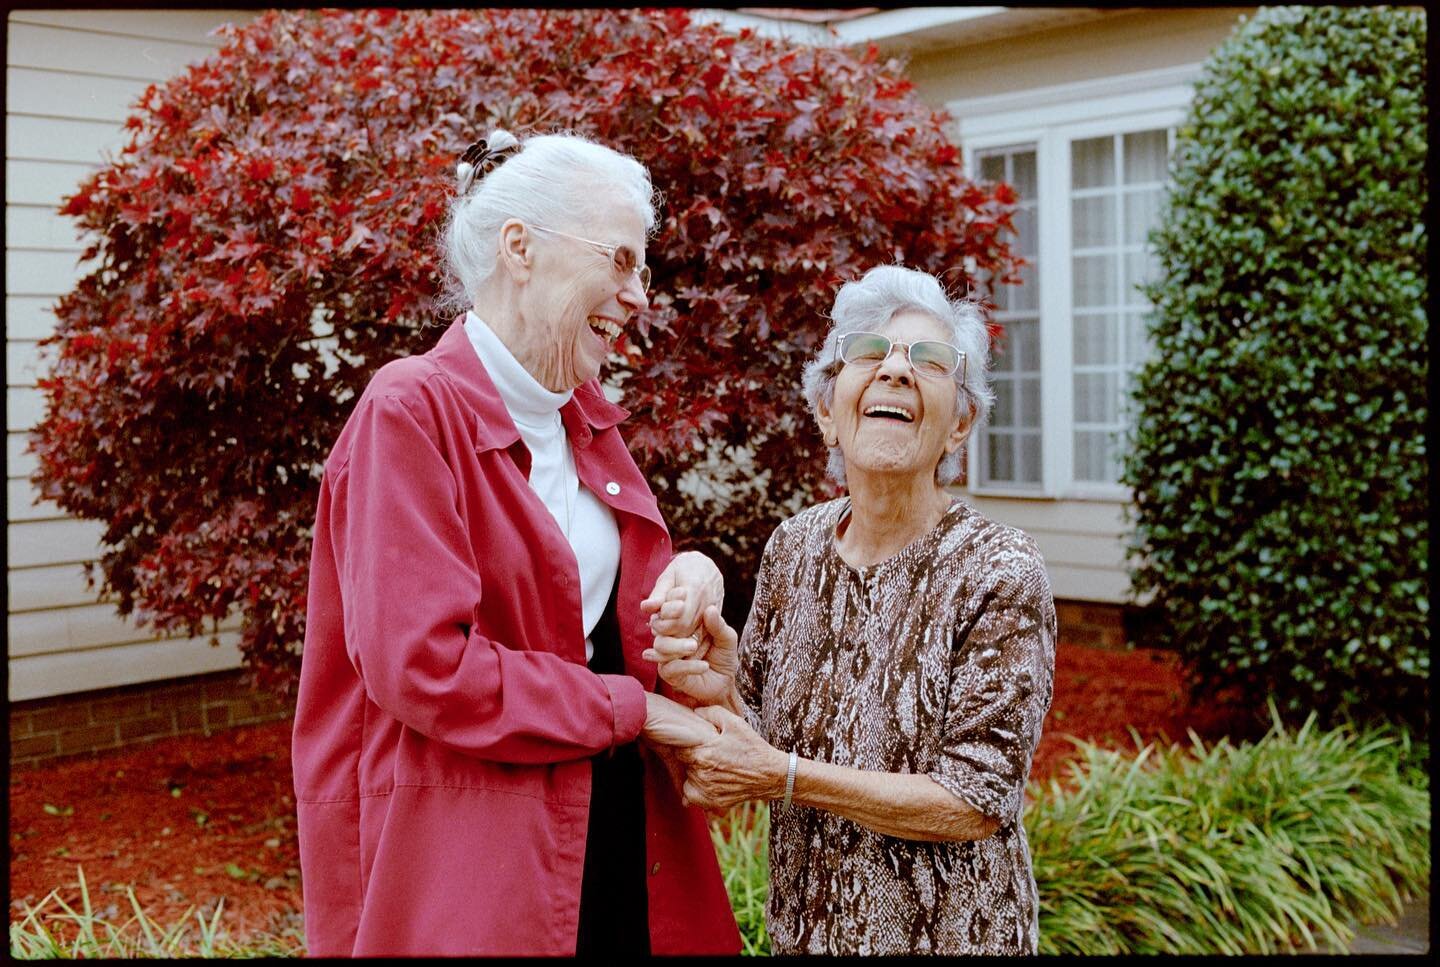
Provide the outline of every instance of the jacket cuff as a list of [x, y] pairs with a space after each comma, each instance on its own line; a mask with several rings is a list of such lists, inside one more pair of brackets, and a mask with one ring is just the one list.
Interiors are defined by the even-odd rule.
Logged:
[[614, 745], [620, 745], [635, 741], [643, 729], [647, 715], [646, 693], [643, 685], [636, 679], [628, 675], [603, 674], [599, 676], [609, 690], [612, 706], [614, 733]]

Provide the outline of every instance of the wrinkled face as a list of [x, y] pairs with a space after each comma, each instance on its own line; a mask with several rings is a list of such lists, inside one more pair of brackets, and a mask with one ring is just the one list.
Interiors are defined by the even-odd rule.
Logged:
[[[633, 315], [649, 303], [636, 273], [618, 273], [610, 254], [588, 243], [551, 232], [531, 231], [528, 236], [534, 264], [524, 294], [525, 335], [537, 380], [553, 392], [564, 392], [598, 376], [613, 343]], [[631, 204], [603, 201], [592, 204], [590, 216], [567, 225], [545, 226], [608, 245], [627, 245], [644, 263], [645, 241], [644, 221]]]
[[[920, 376], [911, 368], [904, 351], [897, 346], [879, 366], [869, 368], [843, 363], [836, 377], [833, 398], [829, 407], [820, 406], [817, 419], [825, 439], [838, 445], [845, 459], [847, 480], [857, 471], [895, 475], [920, 475], [931, 482], [941, 457], [962, 445], [968, 429], [958, 408], [955, 377]], [[879, 331], [895, 342], [907, 344], [926, 339], [950, 342], [951, 336], [946, 327], [927, 313], [909, 310], [898, 313]]]

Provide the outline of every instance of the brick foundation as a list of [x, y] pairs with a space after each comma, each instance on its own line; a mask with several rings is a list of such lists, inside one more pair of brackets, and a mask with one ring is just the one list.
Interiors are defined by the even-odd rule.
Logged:
[[207, 735], [226, 728], [282, 719], [293, 715], [293, 700], [254, 691], [244, 684], [239, 670], [11, 703], [9, 707], [10, 766], [34, 764], [57, 758], [123, 747], [167, 737], [192, 734]]
[[1168, 649], [1173, 647], [1162, 618], [1156, 608], [1070, 600], [1056, 600], [1059, 642], [1065, 644], [1120, 650], [1127, 650], [1133, 647]]
[[1057, 599], [1055, 603], [1057, 617], [1059, 643], [1120, 650], [1127, 649], [1125, 621], [1127, 608], [1120, 605]]

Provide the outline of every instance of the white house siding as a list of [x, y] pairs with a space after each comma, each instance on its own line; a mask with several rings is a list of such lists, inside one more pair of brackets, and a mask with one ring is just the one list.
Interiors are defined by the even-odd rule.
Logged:
[[28, 480], [35, 458], [25, 454], [26, 432], [42, 415], [42, 399], [34, 384], [41, 368], [36, 343], [54, 330], [53, 303], [82, 276], [73, 224], [55, 210], [82, 178], [123, 146], [122, 123], [148, 84], [167, 79], [210, 54], [220, 41], [209, 32], [222, 23], [245, 23], [257, 15], [254, 11], [200, 10], [18, 10], [8, 14], [6, 92], [6, 376], [9, 700], [14, 701], [234, 668], [240, 660], [234, 623], [223, 625], [218, 648], [204, 639], [162, 639], [117, 617], [112, 602], [100, 600], [86, 585], [81, 562], [98, 557], [101, 524], [66, 517], [53, 503], [39, 502]]
[[[907, 72], [923, 101], [939, 108], [994, 98], [996, 105], [1024, 92], [1093, 88], [1117, 76], [1154, 77], [1177, 71], [1182, 77], [1227, 38], [1242, 16], [1256, 9], [1235, 7], [1129, 11], [1112, 11], [1102, 18], [912, 55]], [[1124, 497], [1089, 494], [1080, 500], [1063, 484], [1038, 497], [989, 496], [972, 490], [965, 497], [986, 516], [1024, 529], [1034, 537], [1046, 559], [1054, 593], [1059, 598], [1119, 604], [1129, 601], [1125, 548], [1128, 538]], [[1020, 107], [1024, 113], [1039, 118], [1039, 112]], [[1052, 118], [1058, 109], [1045, 105]]]
[[1231, 33], [1242, 15], [1254, 13], [1255, 7], [1210, 7], [1137, 10], [1133, 12], [1113, 12], [1100, 19], [943, 50], [911, 56], [907, 72], [923, 101], [938, 107], [954, 100], [990, 96], [1201, 62]]

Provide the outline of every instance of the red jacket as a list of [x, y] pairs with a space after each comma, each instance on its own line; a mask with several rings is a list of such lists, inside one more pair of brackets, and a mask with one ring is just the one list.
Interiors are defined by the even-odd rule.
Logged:
[[[308, 950], [311, 955], [574, 953], [591, 781], [589, 756], [638, 738], [646, 715], [644, 692], [656, 686], [656, 668], [639, 657], [651, 637], [639, 604], [671, 557], [670, 541], [653, 496], [615, 428], [627, 412], [605, 400], [595, 380], [580, 387], [561, 411], [581, 482], [614, 510], [621, 538], [617, 607], [626, 675], [596, 675], [586, 668], [577, 564], [567, 541], [527, 482], [528, 452], [458, 320], [429, 353], [391, 362], [372, 378], [325, 464], [314, 535], [305, 645], [293, 738], [293, 757]], [[654, 954], [738, 953], [740, 942], [702, 811], [684, 806], [663, 765], [646, 749], [645, 798], [651, 944]]]

